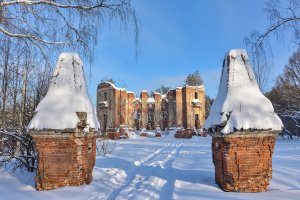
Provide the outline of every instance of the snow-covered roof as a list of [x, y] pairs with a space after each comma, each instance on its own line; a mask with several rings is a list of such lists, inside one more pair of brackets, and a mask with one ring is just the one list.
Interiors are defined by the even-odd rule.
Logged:
[[79, 121], [80, 121], [76, 113], [77, 112], [87, 112], [87, 124], [92, 128], [99, 129], [99, 124], [96, 115], [87, 91], [86, 81], [84, 76], [83, 65], [78, 53], [61, 53], [58, 59], [57, 64], [50, 83], [49, 89], [46, 95], [38, 105], [35, 111], [36, 113], [32, 120], [30, 122], [28, 126], [29, 129], [34, 129], [38, 130], [47, 129], [55, 129], [62, 130], [66, 128], [76, 128]]
[[142, 90], [142, 92], [147, 92], [147, 90]]
[[195, 86], [186, 85], [185, 87], [191, 88], [204, 90], [205, 88], [203, 85]]
[[192, 103], [200, 103], [202, 102], [198, 99], [194, 99], [193, 98]]
[[120, 88], [118, 87], [114, 84], [108, 81], [107, 81], [102, 82], [110, 85], [110, 86], [117, 90], [127, 91], [126, 90], [126, 88]]
[[147, 103], [155, 103], [155, 99], [151, 97], [147, 99]]
[[258, 86], [251, 65], [249, 64], [248, 57], [246, 50], [240, 49], [234, 49], [236, 50], [231, 50], [225, 55], [223, 68], [217, 96], [213, 104], [209, 115], [205, 123], [205, 129], [213, 128], [217, 125], [221, 125], [223, 127], [220, 133], [227, 134], [232, 133], [236, 130], [246, 130], [250, 129], [255, 130], [282, 130], [283, 125], [279, 117], [275, 114], [274, 109], [270, 101], [263, 95]]
[[141, 99], [139, 98], [135, 98], [134, 101], [139, 102], [141, 102]]

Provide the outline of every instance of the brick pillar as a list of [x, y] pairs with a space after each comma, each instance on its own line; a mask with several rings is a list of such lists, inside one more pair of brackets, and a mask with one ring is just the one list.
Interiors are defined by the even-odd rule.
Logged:
[[120, 108], [121, 106], [120, 111], [120, 125], [127, 125], [127, 115], [128, 111], [127, 100], [127, 91], [125, 90], [120, 90]]
[[203, 87], [202, 89], [197, 91], [199, 91], [199, 96], [200, 100], [202, 103], [202, 105], [200, 107], [200, 126], [201, 128], [204, 124], [205, 120], [205, 114], [206, 116], [205, 109], [205, 103], [206, 105], [205, 98], [205, 90]]
[[81, 130], [75, 129], [69, 129], [71, 130], [53, 131], [48, 130], [38, 131], [29, 131], [36, 144], [36, 149], [39, 156], [38, 159], [38, 168], [36, 176], [36, 190], [49, 190], [65, 186], [77, 186], [85, 184], [89, 184], [92, 180], [92, 172], [95, 164], [96, 152], [96, 139], [94, 134], [83, 134]]
[[121, 112], [121, 93], [119, 89], [118, 90], [114, 90], [114, 104], [113, 104], [115, 107], [113, 111], [114, 119], [114, 127], [110, 127], [112, 128], [116, 128], [120, 126], [121, 124], [120, 120]]
[[141, 128], [147, 128], [148, 120], [147, 121], [148, 117], [148, 107], [147, 103], [148, 97], [148, 93], [146, 91], [142, 91], [140, 95], [141, 103]]
[[168, 91], [167, 95], [168, 115], [168, 127], [177, 126], [176, 121], [176, 94], [175, 90], [171, 90], [169, 91]]
[[195, 114], [193, 108], [194, 110], [192, 103], [193, 98], [194, 100], [194, 96], [195, 90], [190, 86], [186, 86], [184, 91], [186, 94], [185, 98], [186, 114], [186, 127], [184, 128], [191, 129], [195, 128]]
[[154, 123], [155, 128], [158, 127], [162, 128], [160, 127], [161, 123], [161, 94], [157, 93], [154, 93], [155, 106], [154, 110], [155, 114]]
[[272, 176], [272, 156], [274, 149], [276, 134], [266, 134], [262, 135], [250, 133], [246, 135], [239, 135], [235, 133], [235, 134], [222, 137], [213, 137], [212, 142], [213, 161], [215, 166], [215, 180], [222, 190], [229, 192], [261, 192], [266, 190]]
[[182, 127], [183, 125], [183, 117], [182, 112], [183, 108], [182, 105], [183, 107], [182, 100], [182, 89], [180, 88], [176, 88], [176, 126], [178, 127]]
[[128, 99], [128, 104], [127, 102], [128, 109], [128, 113], [127, 124], [130, 128], [134, 128], [134, 111], [135, 107], [134, 109], [135, 104], [134, 99], [135, 101], [135, 97], [134, 93], [129, 92], [127, 97]]

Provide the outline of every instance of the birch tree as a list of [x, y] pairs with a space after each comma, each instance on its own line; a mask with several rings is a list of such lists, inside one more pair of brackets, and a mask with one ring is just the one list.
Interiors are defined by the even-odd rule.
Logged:
[[279, 40], [279, 39], [283, 39], [285, 35], [289, 34], [293, 37], [284, 39], [290, 39], [290, 43], [299, 48], [300, 44], [300, 0], [290, 0], [286, 1], [280, 0], [270, 0], [266, 2], [266, 5], [264, 11], [269, 19], [269, 23], [264, 31], [261, 32], [257, 31], [252, 32], [250, 36], [246, 37], [244, 41], [248, 49], [255, 73], [260, 89], [264, 90], [269, 80], [269, 76], [270, 72], [274, 65], [273, 60], [272, 46], [270, 43], [270, 38], [274, 37]]
[[30, 47], [43, 57], [49, 59], [49, 52], [55, 50], [69, 50], [76, 51], [83, 55], [91, 60], [93, 59], [93, 48], [97, 43], [97, 37], [99, 32], [105, 23], [108, 23], [113, 20], [119, 23], [120, 29], [126, 31], [129, 26], [133, 27], [135, 35], [135, 44], [138, 45], [139, 29], [139, 23], [134, 9], [130, 0], [63, 0], [59, 1], [49, 0], [0, 0], [0, 37], [9, 37], [15, 40], [22, 40], [26, 46]]

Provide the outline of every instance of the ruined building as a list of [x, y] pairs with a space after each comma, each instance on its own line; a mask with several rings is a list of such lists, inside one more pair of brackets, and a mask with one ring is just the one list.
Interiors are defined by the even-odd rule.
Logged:
[[109, 82], [103, 82], [98, 85], [97, 94], [97, 108], [98, 118], [104, 133], [107, 129], [117, 129], [121, 126], [127, 126], [136, 130], [147, 129], [149, 130], [158, 128], [165, 130], [171, 127], [181, 127], [187, 129], [198, 129], [203, 126], [205, 118], [205, 90], [203, 86], [191, 86], [179, 87], [173, 90], [168, 91], [167, 95], [162, 95], [159, 93], [154, 93], [151, 98], [145, 89], [141, 92], [139, 98], [136, 98], [135, 94], [123, 88], [118, 88], [113, 84]]

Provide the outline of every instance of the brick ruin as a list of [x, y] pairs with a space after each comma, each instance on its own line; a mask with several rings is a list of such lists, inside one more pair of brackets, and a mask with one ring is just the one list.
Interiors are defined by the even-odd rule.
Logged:
[[76, 132], [63, 132], [58, 135], [45, 131], [38, 135], [34, 135], [33, 137], [36, 143], [36, 149], [39, 155], [38, 168], [36, 178], [36, 190], [49, 190], [65, 186], [78, 186], [84, 184], [89, 184], [92, 180], [92, 171], [95, 164], [96, 148], [96, 140], [94, 136], [90, 135], [86, 137], [80, 137], [76, 136]]
[[87, 94], [86, 82], [85, 82], [82, 62], [78, 54], [74, 53], [62, 53], [59, 57], [51, 81], [47, 94], [37, 107], [35, 115], [31, 120], [28, 126], [29, 132], [35, 142], [35, 146], [38, 157], [37, 161], [38, 167], [36, 175], [36, 190], [49, 190], [65, 186], [78, 186], [84, 184], [89, 184], [92, 180], [92, 173], [96, 157], [96, 132], [98, 128], [98, 122], [91, 102]]
[[144, 90], [140, 93], [140, 97], [137, 99], [134, 93], [122, 88], [118, 88], [113, 84], [109, 82], [103, 82], [98, 85], [97, 94], [97, 114], [103, 132], [110, 132], [115, 130], [122, 126], [126, 126], [135, 130], [139, 130], [146, 129], [150, 130], [157, 129], [165, 130], [171, 127], [181, 127], [185, 129], [198, 129], [203, 126], [205, 118], [205, 90], [203, 86], [195, 87], [197, 86], [191, 86], [179, 87], [173, 90], [168, 91], [167, 95], [162, 95], [159, 93], [154, 93], [152, 97]]
[[274, 111], [273, 105], [264, 95], [260, 90], [255, 78], [246, 50], [242, 49], [232, 49], [226, 53], [223, 62], [222, 72], [219, 87], [218, 94], [211, 108], [210, 113], [205, 123], [205, 127], [212, 137], [212, 149], [213, 161], [215, 168], [215, 180], [222, 190], [229, 192], [259, 192], [266, 191], [272, 177], [272, 155], [274, 150], [275, 140], [276, 136], [282, 131], [283, 125], [280, 119]]
[[30, 134], [33, 138], [36, 144], [36, 150], [39, 156], [38, 161], [38, 168], [36, 176], [36, 190], [49, 190], [65, 186], [78, 186], [84, 184], [89, 184], [92, 180], [92, 173], [96, 157], [96, 138], [93, 130], [91, 127], [88, 134], [84, 133], [82, 127], [78, 127], [73, 129], [55, 130], [41, 130], [39, 131], [31, 130]]
[[276, 134], [259, 135], [251, 133], [248, 135], [240, 135], [221, 137], [213, 137], [212, 142], [213, 162], [215, 166], [215, 182], [225, 191], [230, 192], [262, 192], [266, 190], [272, 176], [272, 156], [274, 149]]

